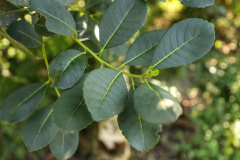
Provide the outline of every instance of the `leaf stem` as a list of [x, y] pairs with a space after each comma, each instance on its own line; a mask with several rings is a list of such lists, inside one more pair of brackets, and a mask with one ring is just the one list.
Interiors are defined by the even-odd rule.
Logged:
[[[49, 67], [49, 63], [47, 58], [45, 46], [44, 42], [44, 38], [42, 38], [43, 43], [42, 47], [43, 59], [44, 59], [48, 74], [49, 81], [48, 79], [49, 82], [53, 80], [52, 79], [49, 74], [49, 69], [48, 71]], [[54, 87], [55, 90], [58, 97], [60, 97], [60, 94], [57, 88]]]
[[[103, 64], [104, 64], [110, 68], [116, 70], [120, 70], [120, 69], [113, 66], [103, 60], [99, 57], [98, 57], [96, 53], [95, 53], [90, 49], [86, 46], [80, 41], [76, 38], [72, 36], [73, 39], [81, 46], [88, 52], [96, 59]], [[122, 71], [122, 73], [131, 77], [135, 77], [141, 79], [142, 79], [142, 76], [140, 75], [131, 74], [126, 72]]]

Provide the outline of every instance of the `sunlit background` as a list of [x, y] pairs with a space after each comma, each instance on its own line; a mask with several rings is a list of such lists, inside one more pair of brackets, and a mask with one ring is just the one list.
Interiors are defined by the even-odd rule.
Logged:
[[[216, 0], [215, 5], [201, 9], [183, 6], [178, 0], [169, 0], [165, 3], [152, 0], [148, 2], [149, 13], [144, 27], [129, 40], [128, 45], [132, 43], [141, 34], [148, 31], [162, 29], [168, 29], [172, 24], [184, 19], [193, 17], [202, 18], [214, 23], [216, 32], [216, 40], [214, 46], [211, 51], [200, 60], [191, 64], [176, 68], [165, 69], [161, 69], [159, 76], [155, 79], [150, 81], [170, 91], [179, 101], [183, 107], [184, 113], [176, 123], [164, 126], [161, 134], [160, 140], [156, 147], [147, 153], [140, 153], [134, 149], [130, 149], [126, 141], [118, 134], [112, 136], [113, 146], [101, 137], [101, 126], [109, 124], [97, 124], [95, 123], [80, 133], [80, 144], [78, 149], [72, 160], [93, 160], [97, 159], [104, 160], [122, 157], [122, 159], [128, 157], [132, 160], [240, 160], [240, 52], [240, 0]], [[43, 60], [41, 60], [41, 50], [37, 48], [31, 51], [40, 59], [34, 59], [24, 53], [13, 47], [7, 39], [0, 36], [0, 105], [11, 92], [30, 83], [39, 82], [43, 82], [47, 80], [47, 72]], [[23, 125], [25, 122], [18, 124], [0, 124], [0, 160], [53, 160], [54, 158], [47, 147], [40, 151], [29, 153], [25, 147], [22, 138]], [[56, 36], [54, 37], [46, 38], [46, 49], [50, 61], [60, 52], [71, 46], [74, 42], [69, 38], [62, 36]], [[120, 65], [124, 57], [113, 54], [120, 51], [110, 50], [103, 54], [104, 59], [116, 66]], [[83, 11], [87, 3], [83, 0], [77, 0], [76, 3], [68, 8], [72, 11]], [[56, 100], [56, 96], [53, 90], [49, 89], [48, 94], [44, 99], [40, 106], [52, 103]], [[125, 70], [138, 74], [142, 73], [147, 68], [143, 67], [124, 67]], [[32, 23], [33, 19], [31, 14], [23, 13], [21, 18], [26, 20]], [[102, 18], [103, 12], [92, 13], [92, 17], [96, 19]], [[97, 26], [94, 30], [98, 33]]]

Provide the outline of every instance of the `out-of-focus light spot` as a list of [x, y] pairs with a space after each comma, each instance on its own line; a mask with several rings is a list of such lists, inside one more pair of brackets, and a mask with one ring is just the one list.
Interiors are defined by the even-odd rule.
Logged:
[[225, 54], [229, 54], [231, 50], [229, 46], [228, 45], [224, 45], [222, 48], [223, 53]]
[[225, 75], [225, 72], [222, 70], [218, 70], [218, 76], [222, 77], [223, 76]]
[[201, 111], [205, 109], [205, 106], [202, 104], [198, 104], [197, 107], [198, 110]]
[[12, 58], [16, 56], [16, 49], [12, 47], [9, 47], [8, 50], [7, 54], [9, 58]]
[[210, 93], [208, 92], [204, 92], [203, 94], [203, 98], [207, 99], [208, 98], [210, 97]]
[[237, 42], [231, 42], [229, 45], [231, 50], [235, 50], [237, 47]]
[[191, 90], [189, 94], [189, 97], [192, 99], [197, 97], [199, 91], [198, 88], [195, 88], [191, 89]]
[[236, 63], [236, 58], [232, 56], [228, 58], [229, 63], [233, 64]]
[[234, 102], [236, 98], [232, 95], [229, 97], [229, 100], [230, 102]]
[[222, 125], [224, 129], [226, 129], [230, 127], [230, 123], [226, 121], [226, 123], [225, 121]]
[[210, 140], [212, 135], [212, 131], [211, 130], [207, 130], [205, 134], [204, 140], [205, 139], [207, 141], [209, 141]]
[[7, 46], [11, 43], [5, 38], [3, 38], [2, 41], [3, 45]]
[[190, 64], [189, 67], [190, 70], [193, 71], [196, 69], [196, 65], [194, 64]]
[[220, 130], [220, 126], [218, 125], [214, 125], [213, 127], [213, 131], [216, 132], [218, 132]]
[[224, 70], [225, 69], [227, 68], [227, 63], [222, 62], [221, 64], [220, 62], [220, 68]]
[[227, 13], [226, 17], [230, 20], [232, 20], [234, 17], [234, 15], [232, 11], [231, 12], [227, 12]]
[[217, 59], [213, 58], [210, 60], [210, 64], [214, 66], [216, 66], [218, 62]]
[[17, 50], [17, 59], [21, 61], [25, 59], [26, 59], [26, 54], [23, 52], [19, 50]]
[[78, 0], [78, 6], [80, 7], [84, 7], [85, 5], [85, 1], [84, 0], [80, 0], [79, 2]]
[[211, 66], [209, 69], [209, 71], [211, 74], [215, 74], [217, 71], [216, 67]]
[[183, 106], [186, 107], [190, 107], [191, 105], [189, 104], [191, 104], [189, 100], [185, 99], [182, 101]]
[[222, 41], [218, 40], [216, 40], [214, 45], [216, 49], [217, 49], [221, 48], [222, 44]]
[[2, 76], [6, 77], [10, 77], [11, 75], [10, 71], [7, 69], [3, 69], [2, 72]]
[[230, 128], [233, 134], [235, 139], [240, 140], [240, 133], [239, 135], [240, 131], [240, 120], [235, 120], [235, 121], [231, 126], [231, 128]]

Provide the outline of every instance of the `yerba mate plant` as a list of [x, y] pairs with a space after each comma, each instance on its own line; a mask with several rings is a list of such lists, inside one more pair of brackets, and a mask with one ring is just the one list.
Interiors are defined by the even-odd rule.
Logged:
[[[76, 150], [78, 145], [78, 132], [85, 128], [94, 121], [98, 122], [118, 115], [119, 127], [130, 144], [139, 151], [147, 151], [154, 147], [158, 141], [159, 137], [157, 133], [163, 125], [176, 121], [183, 111], [178, 101], [170, 93], [156, 85], [149, 83], [147, 79], [159, 75], [159, 69], [180, 66], [194, 62], [206, 54], [214, 44], [215, 33], [213, 24], [198, 18], [188, 18], [173, 25], [167, 30], [156, 30], [145, 33], [138, 37], [127, 52], [126, 57], [121, 66], [116, 67], [108, 63], [101, 58], [104, 50], [122, 45], [130, 39], [144, 24], [148, 12], [147, 7], [148, 0], [108, 0], [104, 1], [98, 0], [86, 0], [84, 9], [78, 12], [69, 11], [66, 7], [73, 4], [76, 0], [0, 0], [0, 34], [10, 41], [12, 45], [30, 56], [36, 56], [28, 49], [41, 47], [49, 78], [46, 82], [30, 84], [12, 93], [3, 103], [0, 108], [0, 118], [3, 123], [14, 123], [22, 121], [28, 118], [23, 132], [23, 139], [29, 151], [35, 151], [41, 149], [49, 144], [52, 153], [60, 160], [70, 158]], [[45, 37], [53, 37], [57, 35], [68, 36], [77, 44], [58, 54], [49, 64], [45, 47]], [[38, 106], [44, 97], [47, 87], [53, 87], [59, 98], [52, 104], [38, 109]], [[180, 0], [182, 4], [192, 7], [203, 7], [213, 5], [214, 0]], [[148, 70], [140, 75], [132, 74], [121, 69], [127, 65], [148, 66]], [[96, 28], [97, 24], [91, 17], [92, 10], [97, 11], [101, 10], [100, 6], [107, 8], [101, 20], [99, 28], [99, 36]], [[99, 68], [94, 68], [90, 71], [85, 69], [89, 67], [88, 57], [93, 57], [103, 65]], [[128, 91], [123, 75], [129, 76], [132, 81], [132, 87]], [[21, 16], [22, 12], [32, 15], [32, 23], [27, 22]], [[134, 79], [138, 78], [143, 82], [140, 86], [135, 86]], [[100, 46], [100, 52], [95, 50], [93, 46]]]

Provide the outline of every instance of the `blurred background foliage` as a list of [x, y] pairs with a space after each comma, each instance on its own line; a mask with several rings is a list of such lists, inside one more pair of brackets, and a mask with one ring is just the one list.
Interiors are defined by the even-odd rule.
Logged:
[[[226, 160], [240, 160], [240, 64], [240, 0], [215, 0], [214, 6], [203, 8], [192, 8], [181, 5], [178, 0], [167, 0], [166, 3], [149, 0], [148, 5], [149, 11], [147, 20], [143, 28], [131, 38], [125, 47], [117, 48], [104, 52], [102, 58], [118, 67], [124, 59], [124, 53], [129, 45], [141, 34], [148, 31], [162, 29], [168, 29], [172, 24], [184, 19], [196, 17], [205, 19], [215, 24], [216, 38], [215, 44], [211, 51], [200, 60], [189, 65], [175, 68], [161, 69], [159, 76], [151, 81], [165, 88], [178, 98], [184, 110], [184, 114], [179, 119], [176, 123], [164, 126], [161, 135], [160, 141], [154, 149], [147, 153], [141, 153], [132, 149], [130, 160]], [[32, 58], [13, 47], [6, 38], [0, 37], [0, 105], [11, 92], [30, 83], [39, 82], [43, 82], [47, 80], [47, 72], [43, 60], [37, 60]], [[23, 122], [16, 124], [0, 124], [0, 160], [33, 160], [54, 159], [47, 148], [37, 152], [28, 153], [22, 140]], [[99, 159], [98, 152], [94, 148], [98, 133], [96, 129], [97, 124], [92, 124], [88, 129], [84, 130], [80, 133], [80, 148], [72, 159], [90, 160]], [[97, 25], [110, 3], [111, 5], [111, 0], [101, 1], [101, 3], [92, 5], [93, 0], [77, 0], [73, 5], [67, 8], [73, 13], [77, 11], [90, 14]], [[66, 37], [57, 35], [49, 38], [45, 38], [48, 57], [50, 62], [58, 53], [75, 44], [72, 40]], [[41, 106], [54, 102], [57, 97], [52, 89], [49, 89]], [[123, 69], [140, 74], [147, 68], [145, 67], [130, 67], [128, 66]], [[26, 12], [21, 15], [21, 19], [34, 23], [34, 16]], [[90, 58], [88, 63], [93, 67], [100, 67], [99, 63]], [[40, 47], [31, 51], [38, 57], [42, 56]]]

